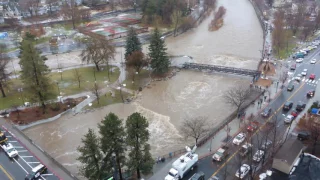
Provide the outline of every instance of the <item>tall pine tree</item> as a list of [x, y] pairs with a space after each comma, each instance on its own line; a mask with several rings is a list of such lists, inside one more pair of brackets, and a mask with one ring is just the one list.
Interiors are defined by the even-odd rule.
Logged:
[[135, 31], [133, 28], [130, 28], [129, 31], [126, 41], [125, 52], [125, 57], [127, 61], [127, 57], [133, 53], [133, 52], [138, 51], [142, 51], [142, 48], [140, 40], [139, 40]]
[[152, 172], [153, 164], [154, 162], [150, 153], [150, 147], [148, 143], [147, 142], [149, 139], [149, 133], [148, 129], [147, 129], [149, 125], [147, 119], [141, 115], [142, 114], [136, 112], [129, 116], [126, 121], [127, 139], [127, 145], [129, 148], [129, 152], [127, 166], [131, 171], [136, 171], [138, 179], [142, 178], [140, 173], [147, 174], [151, 172]]
[[41, 57], [39, 51], [35, 47], [35, 41], [33, 36], [27, 33], [21, 44], [20, 50], [20, 61], [19, 63], [21, 67], [21, 78], [24, 84], [26, 90], [29, 91], [32, 99], [37, 102], [40, 102], [44, 114], [46, 106], [45, 101], [48, 100], [50, 94], [49, 93], [52, 85], [48, 75], [50, 72], [49, 68], [46, 65], [44, 61], [46, 59], [43, 57]]
[[109, 160], [113, 153], [114, 154], [115, 154], [117, 171], [119, 175], [119, 180], [123, 180], [121, 169], [124, 166], [125, 162], [125, 150], [126, 146], [125, 141], [125, 132], [121, 119], [113, 113], [109, 113], [102, 121], [99, 125], [99, 132], [101, 135], [101, 150], [106, 154], [106, 158], [104, 159], [104, 163], [105, 163], [107, 167], [113, 167], [112, 160]]
[[159, 74], [163, 74], [167, 72], [168, 72], [170, 64], [169, 58], [167, 55], [166, 51], [167, 49], [164, 42], [161, 38], [161, 35], [158, 29], [156, 28], [151, 38], [151, 39], [149, 47], [149, 54], [151, 61], [151, 68], [152, 68], [154, 73]]
[[80, 174], [87, 178], [89, 180], [101, 180], [105, 177], [106, 177], [108, 172], [105, 170], [110, 169], [112, 168], [110, 167], [106, 168], [104, 165], [103, 159], [103, 155], [100, 150], [100, 140], [97, 136], [92, 129], [89, 129], [88, 133], [83, 136], [85, 137], [81, 139], [82, 143], [82, 146], [79, 146], [77, 149], [80, 154], [80, 155], [77, 160], [78, 160], [83, 164], [80, 168]]

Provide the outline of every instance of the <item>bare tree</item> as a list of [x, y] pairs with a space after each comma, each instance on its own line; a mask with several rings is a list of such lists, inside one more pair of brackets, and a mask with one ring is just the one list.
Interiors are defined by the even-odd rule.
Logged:
[[182, 12], [179, 10], [174, 10], [171, 16], [171, 20], [174, 27], [174, 36], [176, 36], [176, 32], [179, 24], [181, 23], [182, 19]]
[[149, 62], [148, 59], [145, 58], [144, 54], [140, 51], [136, 51], [127, 57], [126, 66], [128, 68], [132, 71], [132, 81], [136, 80], [135, 79], [135, 74], [137, 73], [139, 74], [143, 67], [144, 67], [148, 66]]
[[199, 116], [200, 117], [186, 118], [183, 122], [181, 128], [180, 126], [181, 133], [185, 136], [183, 137], [187, 138], [191, 137], [195, 139], [195, 143], [197, 144], [198, 140], [203, 137], [207, 134], [209, 130], [207, 121], [207, 117]]
[[60, 1], [57, 0], [46, 0], [46, 3], [49, 7], [49, 12], [51, 16], [53, 14], [53, 10], [52, 9], [54, 5], [58, 6], [58, 2]]
[[100, 100], [101, 92], [99, 85], [96, 83], [95, 82], [92, 90], [92, 92], [97, 99], [98, 104], [100, 104]]
[[9, 79], [9, 75], [10, 77], [11, 73], [7, 72], [7, 66], [9, 62], [9, 58], [8, 60], [3, 53], [6, 48], [6, 45], [2, 44], [0, 44], [0, 88], [2, 95], [2, 97], [6, 97], [5, 90], [4, 88], [8, 87]]
[[315, 116], [311, 115], [312, 116], [305, 116], [300, 119], [298, 125], [300, 129], [306, 131], [310, 133], [310, 139], [308, 143], [312, 145], [312, 154], [315, 155], [316, 151], [316, 146], [317, 144], [320, 139], [320, 118], [319, 116]]
[[79, 72], [79, 69], [74, 69], [73, 72], [74, 79], [78, 82], [78, 88], [80, 88], [81, 83], [83, 80], [82, 74]]
[[[227, 103], [231, 105], [236, 107], [237, 109], [237, 115], [239, 115], [240, 111], [241, 108], [243, 104], [247, 101], [250, 96], [251, 91], [250, 88], [242, 86], [234, 88], [233, 88], [225, 92], [224, 96], [223, 96], [226, 102]], [[240, 123], [239, 124], [240, 126]]]
[[302, 40], [305, 41], [306, 41], [308, 36], [312, 34], [314, 30], [313, 31], [314, 26], [311, 24], [307, 22], [308, 23], [304, 23], [303, 29], [301, 33], [302, 35]]
[[76, 23], [80, 21], [83, 17], [84, 15], [85, 17], [87, 12], [80, 9], [79, 8], [77, 5], [75, 0], [70, 0], [69, 2], [65, 1], [61, 8], [61, 13], [65, 20], [71, 20], [73, 27], [73, 29], [75, 29]]
[[293, 33], [293, 35], [297, 35], [296, 34], [301, 26], [302, 28], [303, 23], [305, 19], [306, 8], [304, 3], [302, 0], [298, 5], [298, 6], [296, 11], [292, 9], [290, 13], [289, 12], [286, 20], [287, 22], [288, 27], [289, 26]]

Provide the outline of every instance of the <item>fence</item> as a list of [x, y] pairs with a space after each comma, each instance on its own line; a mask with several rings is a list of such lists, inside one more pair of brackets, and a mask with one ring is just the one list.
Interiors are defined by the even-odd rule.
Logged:
[[[227, 118], [216, 127], [211, 130], [207, 136], [203, 138], [197, 143], [197, 147], [199, 147], [205, 144], [208, 140], [212, 139], [215, 135], [234, 119], [237, 115], [237, 111], [232, 112]], [[243, 111], [259, 98], [264, 92], [265, 91], [255, 90], [258, 91], [258, 95], [250, 101], [248, 102], [244, 105], [243, 106], [240, 111]], [[184, 149], [180, 149], [170, 153], [168, 154], [160, 156], [166, 158], [172, 158], [176, 156], [186, 152], [186, 150]], [[190, 145], [189, 147], [193, 146], [194, 145]]]

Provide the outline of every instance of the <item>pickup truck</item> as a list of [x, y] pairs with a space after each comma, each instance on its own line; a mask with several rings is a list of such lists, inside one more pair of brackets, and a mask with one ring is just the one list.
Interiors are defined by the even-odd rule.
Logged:
[[252, 144], [248, 143], [244, 143], [246, 144], [242, 145], [241, 150], [240, 148], [239, 154], [242, 156], [246, 156], [252, 149]]
[[221, 161], [226, 158], [229, 154], [229, 147], [225, 146], [222, 146], [222, 147], [217, 150], [217, 151], [212, 157], [214, 161]]

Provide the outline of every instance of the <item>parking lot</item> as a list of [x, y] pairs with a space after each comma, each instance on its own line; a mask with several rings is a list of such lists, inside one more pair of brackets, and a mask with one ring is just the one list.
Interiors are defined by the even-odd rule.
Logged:
[[[1, 132], [2, 130], [8, 139], [7, 143], [11, 143], [13, 146], [18, 152], [18, 156], [12, 159], [8, 157], [2, 149], [1, 148], [0, 157], [0, 179], [24, 179], [26, 175], [32, 172], [32, 168], [33, 168], [39, 165], [40, 163], [46, 166], [46, 164], [41, 163], [41, 161], [37, 158], [35, 154], [34, 154], [25, 147], [14, 134], [9, 131], [3, 126], [2, 127]], [[55, 175], [49, 168], [48, 170], [45, 174], [41, 174], [41, 176], [37, 179], [48, 180], [56, 180], [61, 179]]]

